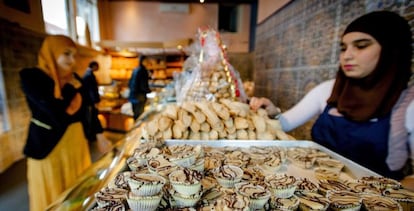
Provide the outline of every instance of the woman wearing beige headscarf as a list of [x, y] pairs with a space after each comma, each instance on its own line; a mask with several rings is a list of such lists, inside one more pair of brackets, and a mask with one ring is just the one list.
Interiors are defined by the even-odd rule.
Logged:
[[38, 67], [23, 69], [20, 73], [22, 87], [32, 114], [27, 141], [23, 151], [27, 158], [27, 166], [28, 188], [31, 211], [44, 210], [50, 203], [54, 202], [63, 191], [74, 184], [75, 180], [92, 164], [89, 150], [88, 141], [85, 137], [82, 124], [85, 110], [80, 92], [81, 82], [76, 79], [73, 72], [75, 64], [76, 44], [68, 37], [61, 35], [51, 35], [46, 37], [41, 47], [38, 57]]

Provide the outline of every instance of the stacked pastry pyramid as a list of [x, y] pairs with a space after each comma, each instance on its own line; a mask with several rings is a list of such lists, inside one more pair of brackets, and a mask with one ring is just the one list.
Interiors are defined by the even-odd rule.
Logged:
[[260, 109], [256, 111], [251, 110], [249, 105], [240, 101], [237, 95], [237, 81], [241, 80], [235, 76], [235, 71], [227, 61], [218, 33], [210, 29], [200, 30], [200, 43], [201, 49], [199, 53], [199, 62], [193, 72], [191, 77], [181, 90], [181, 97], [177, 97], [177, 104], [168, 104], [166, 108], [144, 124], [142, 132], [142, 137], [147, 140], [185, 139], [198, 140], [238, 139], [239, 140], [273, 140], [277, 139], [284, 140], [294, 139], [282, 131], [278, 120], [270, 119], [264, 109]]

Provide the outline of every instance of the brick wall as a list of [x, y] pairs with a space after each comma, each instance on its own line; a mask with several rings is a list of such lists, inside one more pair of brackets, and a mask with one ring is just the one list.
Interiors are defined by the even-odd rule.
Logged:
[[23, 67], [29, 67], [37, 65], [37, 53], [44, 37], [45, 36], [20, 27], [15, 24], [0, 19], [0, 52], [1, 68], [4, 80], [1, 82], [4, 83], [8, 112], [9, 130], [1, 134], [0, 135], [0, 172], [2, 172], [17, 160], [23, 158], [22, 150], [24, 145], [27, 134], [28, 124], [30, 120], [31, 113], [26, 104], [24, 94], [21, 89], [20, 84], [20, 79], [18, 73]]
[[[255, 88], [255, 95], [268, 97], [284, 111], [295, 104], [314, 86], [328, 79], [334, 78], [338, 67], [339, 45], [339, 39], [345, 27], [354, 19], [370, 11], [382, 9], [394, 11], [399, 13], [408, 19], [414, 29], [414, 1], [407, 0], [379, 1], [351, 0], [297, 0], [290, 3], [258, 25], [256, 31], [255, 66], [254, 74]], [[310, 139], [310, 131], [313, 121], [291, 132], [298, 139]]]

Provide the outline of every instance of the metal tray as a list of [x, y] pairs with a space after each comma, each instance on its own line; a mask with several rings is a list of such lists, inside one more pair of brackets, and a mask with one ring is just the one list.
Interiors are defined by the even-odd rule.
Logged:
[[[262, 146], [277, 146], [289, 148], [290, 147], [304, 147], [315, 148], [327, 153], [332, 157], [344, 163], [345, 167], [340, 175], [340, 179], [346, 180], [350, 180], [357, 179], [364, 176], [380, 176], [380, 175], [350, 160], [328, 149], [327, 148], [312, 141], [304, 140], [294, 140], [296, 141], [288, 140], [221, 140], [178, 140], [166, 140], [165, 143], [167, 145], [179, 145], [183, 144], [196, 145], [204, 145], [214, 147], [239, 147]], [[316, 182], [313, 169], [305, 169], [289, 164], [283, 166], [277, 173], [286, 173], [293, 176], [298, 177], [305, 177]]]

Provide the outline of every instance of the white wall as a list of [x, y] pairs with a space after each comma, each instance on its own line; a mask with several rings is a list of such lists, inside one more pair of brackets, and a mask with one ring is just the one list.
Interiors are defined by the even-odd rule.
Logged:
[[[159, 11], [160, 3], [158, 2], [116, 1], [107, 1], [101, 8], [101, 13], [105, 13], [105, 15], [99, 15], [104, 24], [101, 23], [101, 27], [105, 27], [102, 31], [101, 40], [157, 42], [162, 42], [180, 39], [190, 38], [194, 39], [198, 28], [207, 25], [216, 29], [218, 26], [218, 4], [207, 4], [193, 3], [189, 4], [190, 8], [189, 13], [163, 12]], [[221, 34], [223, 42], [228, 45], [230, 52], [248, 52], [250, 24], [250, 5], [242, 4], [240, 11], [240, 23], [239, 32], [226, 34], [226, 33]]]

